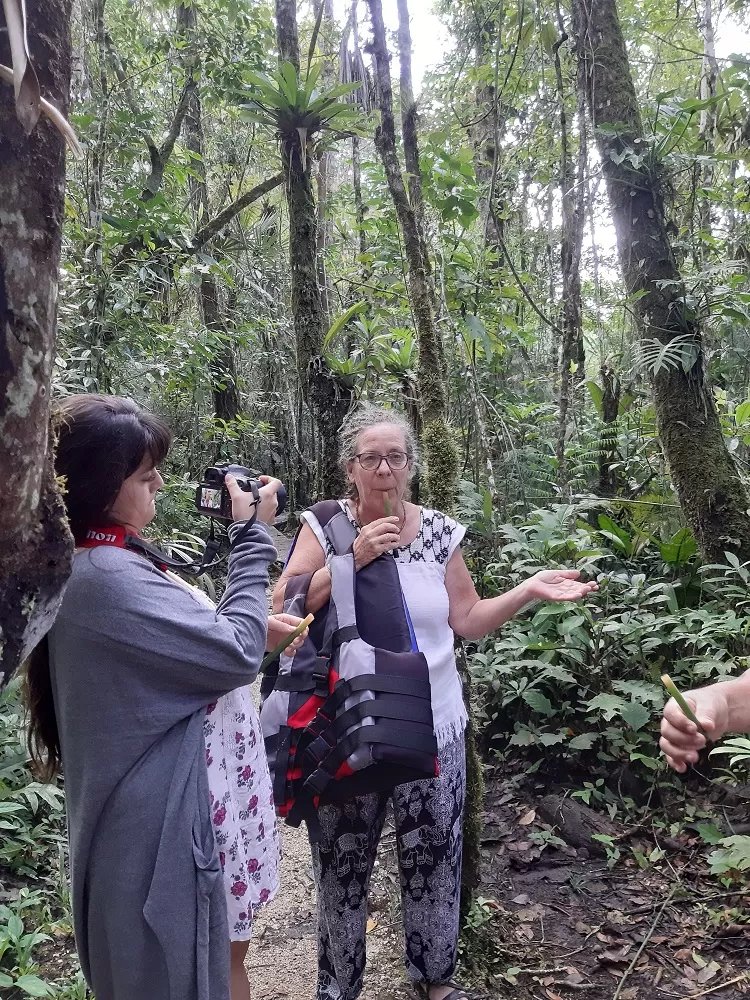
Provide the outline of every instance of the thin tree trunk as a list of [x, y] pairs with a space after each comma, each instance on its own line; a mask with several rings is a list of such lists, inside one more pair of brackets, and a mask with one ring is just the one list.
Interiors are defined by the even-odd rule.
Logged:
[[[411, 53], [406, 0], [398, 0], [405, 159], [409, 173], [411, 198], [407, 193], [397, 154], [392, 92], [381, 0], [368, 0], [373, 28], [373, 45], [381, 118], [374, 141], [384, 165], [388, 186], [399, 220], [408, 267], [408, 287], [411, 307], [416, 321], [419, 346], [417, 385], [422, 421], [421, 441], [427, 472], [425, 478], [429, 502], [440, 509], [450, 510], [454, 502], [458, 475], [458, 452], [446, 422], [445, 367], [442, 345], [436, 325], [433, 308], [435, 297], [419, 210], [422, 204], [416, 113], [411, 88]], [[470, 726], [466, 736], [467, 778], [467, 798], [465, 811], [462, 886], [462, 901], [465, 915], [479, 880], [481, 811], [483, 786], [481, 765], [477, 755], [472, 731]]]
[[[323, 313], [326, 328], [330, 326], [331, 319], [330, 290], [327, 277], [325, 254], [331, 240], [331, 222], [328, 216], [328, 206], [335, 163], [333, 150], [326, 150], [319, 159], [317, 173], [317, 256]], [[322, 28], [324, 64], [320, 79], [323, 89], [330, 89], [335, 83], [335, 51], [334, 40], [335, 24], [332, 0], [322, 0], [323, 4]]]
[[582, 335], [582, 311], [580, 266], [584, 226], [583, 195], [586, 158], [585, 109], [581, 108], [578, 171], [574, 170], [570, 147], [570, 137], [566, 104], [566, 89], [564, 85], [560, 49], [567, 39], [558, 2], [558, 19], [560, 23], [561, 37], [554, 47], [555, 67], [560, 113], [561, 158], [560, 167], [560, 180], [562, 211], [561, 260], [562, 288], [562, 332], [560, 355], [560, 375], [558, 415], [558, 431], [556, 444], [557, 474], [558, 485], [564, 498], [569, 497], [570, 489], [566, 452], [574, 368], [580, 362]]
[[[381, 120], [375, 134], [375, 143], [383, 163], [390, 194], [394, 204], [402, 234], [408, 271], [408, 290], [418, 336], [419, 350], [417, 381], [423, 425], [422, 440], [427, 473], [425, 477], [428, 497], [438, 507], [449, 510], [454, 502], [458, 462], [456, 449], [445, 422], [446, 397], [445, 392], [445, 368], [442, 344], [436, 327], [433, 309], [434, 292], [431, 288], [429, 266], [425, 258], [425, 245], [416, 214], [408, 196], [397, 154], [392, 90], [381, 0], [368, 0], [373, 28], [373, 47]], [[418, 151], [411, 149], [409, 155], [418, 170]], [[400, 53], [402, 59], [411, 60], [409, 51]]]
[[[226, 321], [219, 282], [214, 274], [202, 274], [199, 287], [199, 298], [202, 321], [207, 330], [222, 336], [209, 366], [214, 413], [221, 421], [237, 420], [241, 412], [235, 349], [230, 337], [231, 331]], [[209, 200], [206, 169], [204, 159], [204, 135], [200, 94], [196, 84], [190, 91], [187, 109], [183, 121], [183, 131], [187, 148], [193, 155], [188, 183], [191, 201], [197, 232], [205, 226], [209, 211]], [[186, 43], [183, 60], [190, 78], [193, 82], [193, 69], [199, 57], [194, 38], [197, 25], [196, 6], [180, 4], [177, 10], [178, 31]]]
[[[324, 356], [323, 341], [326, 328], [318, 276], [317, 253], [317, 221], [311, 174], [311, 157], [308, 150], [302, 147], [303, 137], [296, 130], [281, 138], [282, 159], [289, 214], [292, 305], [300, 380], [318, 430], [318, 491], [325, 496], [338, 495], [341, 489], [341, 476], [337, 459], [337, 432], [352, 403], [352, 390], [343, 384], [330, 369]], [[299, 73], [299, 47], [296, 14], [296, 3], [292, 0], [276, 0], [277, 39], [280, 59], [292, 63]]]
[[425, 242], [426, 230], [424, 201], [422, 188], [418, 136], [418, 111], [413, 89], [411, 62], [412, 44], [409, 13], [407, 0], [397, 0], [400, 79], [400, 100], [403, 144], [409, 202], [414, 212], [418, 232], [422, 241], [422, 254], [428, 275], [431, 274], [431, 265]]
[[614, 368], [608, 361], [601, 366], [602, 398], [602, 426], [599, 445], [599, 495], [603, 497], [615, 497], [618, 488], [617, 473], [612, 467], [617, 457], [616, 446], [621, 388], [619, 378]]
[[[64, 203], [65, 153], [63, 137], [43, 117], [27, 136], [16, 117], [13, 88], [0, 84], [0, 278], [0, 467], [3, 471], [3, 500], [0, 506], [0, 686], [8, 680], [30, 649], [51, 627], [71, 565], [72, 544], [54, 474], [52, 448], [49, 436], [50, 379], [55, 346], [58, 276]], [[28, 44], [43, 96], [67, 114], [71, 60], [70, 31], [70, 0], [26, 0]], [[6, 33], [0, 33], [0, 63], [11, 63]]]
[[[700, 243], [703, 244], [703, 234], [711, 236], [711, 226], [710, 203], [706, 192], [713, 182], [714, 170], [711, 160], [715, 139], [717, 119], [717, 109], [714, 105], [701, 110], [699, 131], [706, 155], [699, 174], [701, 190], [699, 201], [699, 213]], [[703, 42], [703, 58], [700, 87], [700, 101], [709, 101], [715, 97], [719, 70], [718, 62], [716, 57], [713, 0], [704, 0], [704, 7], [700, 25]]]
[[505, 126], [505, 120], [501, 121], [499, 104], [500, 96], [497, 91], [500, 54], [502, 43], [502, 29], [505, 18], [505, 7], [502, 3], [491, 17], [477, 22], [475, 48], [475, 67], [478, 73], [485, 72], [488, 66], [494, 65], [494, 79], [490, 82], [482, 82], [477, 85], [475, 94], [476, 112], [474, 120], [469, 124], [468, 132], [471, 143], [479, 194], [480, 217], [485, 243], [495, 250], [500, 261], [503, 256], [502, 246], [504, 242], [502, 200], [497, 191], [499, 173], [498, 169], [500, 152], [498, 145]]
[[671, 346], [672, 362], [653, 374], [654, 401], [660, 438], [681, 506], [707, 562], [721, 561], [728, 549], [744, 560], [750, 559], [750, 524], [748, 495], [735, 464], [727, 450], [706, 372], [701, 328], [686, 299], [685, 289], [667, 233], [658, 162], [643, 136], [641, 119], [615, 0], [574, 0], [573, 7], [579, 58], [584, 62], [587, 97], [607, 186], [624, 279], [645, 342]]

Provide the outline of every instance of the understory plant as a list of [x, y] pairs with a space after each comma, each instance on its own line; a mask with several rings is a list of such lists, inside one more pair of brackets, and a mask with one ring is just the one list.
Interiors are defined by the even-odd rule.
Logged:
[[470, 658], [483, 716], [485, 745], [492, 754], [522, 754], [548, 766], [597, 763], [609, 771], [623, 763], [645, 777], [660, 769], [656, 731], [665, 697], [659, 676], [667, 671], [683, 690], [729, 677], [748, 664], [750, 619], [746, 581], [748, 569], [732, 557], [723, 565], [700, 565], [692, 535], [683, 527], [664, 535], [657, 527], [629, 522], [608, 502], [595, 499], [534, 510], [529, 517], [495, 527], [494, 534], [487, 535], [488, 510], [478, 509], [475, 517], [484, 534], [479, 546], [481, 563], [492, 543], [495, 552], [485, 565], [481, 581], [487, 594], [508, 590], [541, 569], [559, 566], [574, 567], [599, 583], [599, 591], [576, 605], [536, 605], [514, 619], [513, 627], [500, 630], [480, 643]]

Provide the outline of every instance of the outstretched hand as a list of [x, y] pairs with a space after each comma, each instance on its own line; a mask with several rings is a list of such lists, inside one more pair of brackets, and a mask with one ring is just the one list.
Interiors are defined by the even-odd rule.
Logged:
[[526, 585], [530, 599], [552, 602], [578, 601], [599, 589], [597, 583], [580, 581], [580, 572], [576, 570], [545, 570], [539, 572], [529, 579]]

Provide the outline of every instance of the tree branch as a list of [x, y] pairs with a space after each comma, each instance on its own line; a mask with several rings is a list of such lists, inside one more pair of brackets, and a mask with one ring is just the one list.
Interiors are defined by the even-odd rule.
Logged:
[[194, 251], [199, 251], [223, 229], [244, 209], [283, 183], [284, 175], [280, 172], [246, 192], [225, 208], [216, 216], [197, 231], [192, 242]]
[[196, 88], [196, 83], [192, 78], [188, 78], [185, 83], [169, 130], [158, 151], [153, 144], [149, 144], [149, 149], [151, 160], [151, 170], [141, 197], [144, 202], [150, 200], [159, 190], [162, 184], [164, 171], [182, 127], [183, 120], [188, 110], [191, 97]]

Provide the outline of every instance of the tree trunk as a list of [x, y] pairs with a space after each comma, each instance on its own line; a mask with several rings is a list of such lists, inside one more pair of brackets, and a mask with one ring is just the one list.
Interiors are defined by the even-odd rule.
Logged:
[[[384, 165], [389, 190], [396, 209], [407, 257], [409, 298], [416, 323], [419, 342], [417, 386], [422, 422], [421, 442], [427, 473], [424, 478], [429, 502], [440, 509], [450, 510], [454, 502], [458, 476], [458, 452], [446, 421], [445, 368], [442, 345], [436, 326], [433, 305], [435, 298], [420, 215], [416, 208], [422, 204], [415, 106], [411, 92], [411, 53], [406, 0], [399, 0], [401, 86], [407, 88], [403, 138], [412, 199], [407, 194], [397, 154], [389, 62], [380, 0], [368, 0], [373, 28], [373, 46], [382, 123], [376, 130], [375, 143]], [[479, 881], [481, 814], [483, 794], [482, 768], [476, 751], [473, 730], [469, 724], [466, 735], [467, 790], [464, 825], [464, 857], [462, 877], [462, 909], [465, 917]], [[468, 683], [465, 655], [459, 644], [459, 663], [463, 664], [463, 678]]]
[[[32, 647], [51, 626], [71, 567], [72, 543], [56, 483], [49, 434], [50, 379], [55, 345], [58, 275], [64, 202], [65, 153], [63, 137], [42, 117], [28, 137], [16, 118], [13, 89], [0, 83], [0, 339], [0, 467], [3, 471], [3, 501], [0, 505], [0, 686], [7, 681]], [[26, 0], [27, 30], [31, 60], [38, 74], [42, 94], [66, 114], [70, 77], [70, 0]], [[0, 63], [11, 63], [6, 33], [0, 31]]]
[[686, 298], [685, 289], [667, 233], [657, 153], [644, 140], [641, 119], [615, 0], [574, 0], [573, 7], [579, 58], [584, 62], [586, 91], [616, 231], [619, 256], [627, 291], [631, 295], [644, 346], [669, 345], [669, 364], [652, 373], [656, 416], [661, 441], [681, 506], [707, 562], [722, 561], [728, 549], [744, 560], [750, 559], [750, 525], [748, 496], [734, 463], [725, 446], [711, 389], [706, 376], [701, 328]]
[[612, 468], [617, 458], [617, 423], [619, 412], [621, 389], [620, 380], [614, 368], [608, 361], [601, 366], [602, 400], [602, 427], [600, 435], [598, 460], [599, 464], [599, 496], [604, 497], [615, 497], [618, 487], [617, 471]]
[[[717, 106], [713, 105], [701, 110], [699, 133], [704, 145], [705, 155], [703, 164], [699, 169], [700, 196], [699, 201], [699, 244], [704, 245], [704, 236], [711, 236], [711, 223], [710, 202], [706, 192], [713, 182], [714, 168], [711, 159], [714, 149], [717, 120]], [[703, 42], [703, 59], [700, 88], [700, 101], [709, 101], [715, 97], [719, 70], [715, 47], [713, 0], [704, 0], [704, 7], [700, 25]]]
[[[217, 347], [209, 367], [214, 411], [215, 416], [224, 421], [233, 421], [239, 417], [241, 410], [237, 379], [235, 350], [221, 305], [221, 290], [216, 276], [212, 274], [201, 274], [199, 290], [200, 309], [204, 326], [212, 332], [222, 334], [221, 346]], [[209, 201], [206, 169], [204, 159], [204, 135], [200, 94], [196, 83], [190, 92], [187, 110], [183, 120], [183, 131], [186, 146], [193, 155], [188, 183], [196, 230], [200, 231], [208, 219]], [[199, 56], [194, 39], [197, 22], [196, 6], [179, 4], [177, 11], [178, 32], [185, 42], [182, 58], [188, 77], [192, 80]]]
[[[574, 374], [581, 358], [582, 328], [582, 307], [580, 270], [584, 225], [584, 205], [583, 200], [586, 157], [585, 108], [581, 106], [578, 165], [577, 177], [572, 161], [566, 102], [566, 89], [564, 85], [560, 49], [567, 39], [558, 5], [561, 37], [555, 46], [554, 56], [560, 115], [561, 156], [560, 161], [560, 183], [562, 208], [561, 263], [562, 287], [562, 332], [560, 356], [560, 375], [558, 417], [558, 430], [556, 448], [558, 486], [564, 499], [570, 496], [570, 485], [567, 466], [566, 449]], [[585, 373], [578, 370], [578, 380]]]
[[[425, 246], [418, 219], [407, 193], [397, 153], [392, 91], [381, 0], [368, 0], [373, 28], [373, 45], [381, 118], [375, 134], [375, 144], [383, 163], [390, 194], [394, 203], [403, 238], [408, 270], [408, 290], [418, 336], [419, 348], [417, 383], [423, 422], [422, 448], [426, 469], [425, 483], [428, 500], [441, 509], [450, 510], [455, 500], [458, 466], [457, 451], [446, 422], [445, 369], [442, 344], [435, 323], [429, 265], [425, 258]], [[410, 150], [409, 157], [414, 156], [418, 167], [418, 151]], [[402, 60], [410, 60], [410, 52], [400, 53]]]
[[[326, 328], [330, 326], [331, 318], [331, 292], [328, 281], [325, 254], [331, 241], [332, 227], [328, 214], [329, 202], [335, 163], [333, 150], [326, 150], [319, 158], [317, 173], [317, 257], [323, 314]], [[332, 0], [321, 0], [323, 4], [322, 25], [324, 63], [320, 78], [322, 89], [329, 89], [335, 85], [335, 48], [334, 44], [335, 22]]]
[[[426, 272], [430, 277], [432, 270], [426, 244], [426, 232], [424, 203], [422, 187], [418, 137], [418, 111], [413, 89], [411, 64], [412, 44], [409, 13], [407, 0], [397, 0], [398, 18], [398, 35], [400, 78], [400, 89], [399, 96], [401, 111], [402, 133], [409, 202], [415, 215], [417, 229], [422, 245], [422, 255]], [[433, 292], [433, 285], [430, 279], [428, 286]], [[433, 309], [436, 301], [433, 297]]]
[[[342, 485], [337, 456], [337, 432], [352, 403], [352, 390], [344, 385], [329, 368], [323, 352], [325, 321], [318, 275], [317, 252], [317, 221], [311, 174], [311, 151], [303, 146], [303, 137], [296, 130], [281, 137], [282, 160], [289, 213], [291, 286], [298, 369], [303, 391], [309, 403], [319, 433], [317, 437], [318, 455], [317, 483], [319, 494], [326, 496], [340, 495]], [[299, 50], [295, 0], [276, 0], [277, 39], [280, 59], [291, 63], [299, 70]]]
[[478, 73], [491, 65], [495, 67], [493, 81], [479, 83], [475, 90], [476, 113], [474, 119], [467, 128], [473, 151], [473, 157], [479, 193], [479, 205], [480, 217], [485, 244], [495, 249], [500, 261], [503, 257], [502, 246], [505, 238], [504, 227], [503, 199], [498, 192], [499, 160], [500, 151], [498, 145], [505, 128], [505, 121], [501, 120], [497, 82], [505, 11], [502, 5], [500, 10], [494, 9], [492, 15], [485, 18], [477, 18], [475, 41], [475, 67]]

